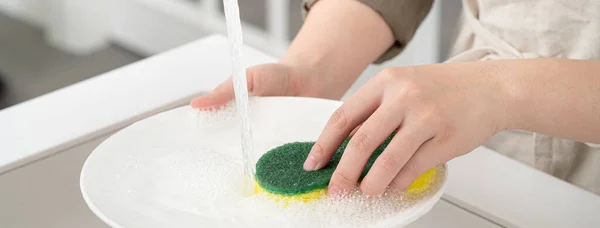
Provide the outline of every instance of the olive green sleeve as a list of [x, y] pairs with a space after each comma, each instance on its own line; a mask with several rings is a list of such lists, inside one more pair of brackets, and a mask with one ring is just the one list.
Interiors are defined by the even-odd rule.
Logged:
[[[360, 0], [358, 1], [370, 7], [378, 13], [386, 22], [392, 31], [396, 42], [374, 62], [376, 63], [381, 63], [393, 58], [402, 52], [408, 43], [413, 37], [417, 29], [432, 7], [433, 0]], [[319, 0], [302, 0], [302, 13], [304, 19], [306, 17], [310, 9]]]

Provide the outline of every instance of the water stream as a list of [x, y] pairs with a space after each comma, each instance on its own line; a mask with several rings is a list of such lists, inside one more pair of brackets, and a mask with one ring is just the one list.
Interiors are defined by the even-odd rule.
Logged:
[[229, 42], [230, 52], [232, 59], [232, 77], [238, 116], [240, 118], [241, 128], [242, 155], [244, 168], [244, 194], [248, 195], [252, 194], [254, 173], [254, 160], [252, 157], [253, 150], [252, 133], [248, 108], [249, 103], [247, 86], [246, 71], [242, 61], [243, 59], [243, 53], [242, 49], [243, 41], [241, 22], [239, 14], [239, 9], [238, 0], [224, 0], [224, 10], [226, 19], [227, 31]]

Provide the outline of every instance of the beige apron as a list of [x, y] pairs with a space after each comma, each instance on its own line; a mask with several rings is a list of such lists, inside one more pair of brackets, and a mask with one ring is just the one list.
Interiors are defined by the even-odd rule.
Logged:
[[[463, 0], [463, 12], [459, 31], [452, 52], [452, 57], [447, 62], [547, 57], [577, 59], [600, 59], [600, 0]], [[489, 139], [485, 146], [582, 188], [600, 195], [600, 145], [583, 143], [522, 131], [504, 131]]]

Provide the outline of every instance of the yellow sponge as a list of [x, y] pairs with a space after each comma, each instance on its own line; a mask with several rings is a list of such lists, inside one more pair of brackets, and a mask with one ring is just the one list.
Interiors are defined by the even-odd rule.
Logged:
[[[273, 193], [269, 192], [260, 187], [259, 183], [255, 183], [254, 193], [264, 195], [274, 200], [275, 202], [282, 203], [284, 207], [288, 207], [290, 203], [294, 202], [298, 202], [305, 203], [318, 199], [327, 194], [327, 187], [310, 191], [305, 193], [294, 195], [285, 195]], [[436, 168], [432, 168], [424, 173], [415, 180], [407, 189], [405, 193], [412, 195], [416, 195], [424, 192], [429, 189], [437, 176], [437, 172]]]

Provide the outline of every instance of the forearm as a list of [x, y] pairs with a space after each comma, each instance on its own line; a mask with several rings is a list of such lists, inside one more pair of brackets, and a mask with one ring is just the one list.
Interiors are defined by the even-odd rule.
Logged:
[[394, 38], [390, 29], [384, 20], [373, 10], [367, 6], [355, 0], [320, 0], [312, 8], [299, 32], [281, 61], [283, 63], [305, 67], [317, 68], [323, 72], [321, 80], [325, 85], [331, 85], [332, 92], [341, 97], [365, 68], [373, 62], [393, 44]]
[[520, 129], [573, 140], [595, 143], [600, 143], [600, 61], [593, 61], [558, 59], [533, 59], [531, 60], [505, 60], [499, 61], [497, 66], [493, 66], [507, 95], [507, 127], [513, 129]]

